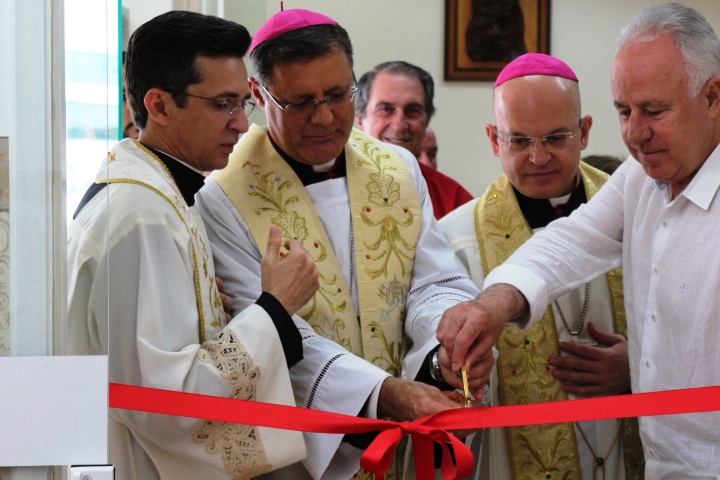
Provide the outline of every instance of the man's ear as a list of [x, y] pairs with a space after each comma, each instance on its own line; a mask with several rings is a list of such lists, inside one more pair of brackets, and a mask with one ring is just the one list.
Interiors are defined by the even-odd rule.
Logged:
[[587, 115], [582, 118], [580, 127], [581, 131], [580, 136], [581, 134], [581, 150], [584, 150], [587, 146], [589, 142], [589, 132], [591, 128], [593, 123], [593, 119], [591, 115]]
[[499, 142], [496, 130], [494, 124], [486, 124], [486, 134], [490, 140], [494, 155], [500, 158], [500, 151]]
[[363, 124], [364, 122], [365, 117], [357, 116], [356, 114], [356, 122], [359, 130], [365, 132], [365, 129]]
[[173, 108], [177, 108], [177, 107], [170, 93], [158, 88], [153, 88], [148, 91], [144, 98], [144, 104], [148, 112], [148, 116], [156, 123], [163, 125], [167, 125]]
[[701, 93], [706, 99], [708, 106], [709, 116], [712, 118], [717, 118], [720, 114], [720, 76], [717, 76], [710, 79], [705, 85]]
[[262, 94], [260, 85], [258, 81], [253, 77], [248, 77], [248, 85], [257, 105], [265, 111], [265, 99]]

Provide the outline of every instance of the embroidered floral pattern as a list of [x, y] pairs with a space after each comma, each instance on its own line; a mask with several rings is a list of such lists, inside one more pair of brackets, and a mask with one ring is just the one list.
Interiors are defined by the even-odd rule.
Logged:
[[[492, 227], [484, 231], [487, 242], [491, 243], [494, 255], [498, 258], [506, 259], [526, 241], [530, 234], [524, 218], [519, 208], [513, 209], [512, 203], [508, 197], [503, 191], [497, 191], [487, 196], [487, 203], [486, 212], [490, 211], [493, 213], [486, 216], [485, 221], [488, 225]], [[517, 235], [516, 232], [522, 232], [522, 235]]]
[[565, 399], [557, 396], [556, 380], [552, 376], [546, 359], [557, 352], [556, 341], [552, 341], [551, 336], [557, 334], [544, 322], [539, 322], [534, 324], [526, 330], [521, 330], [513, 326], [507, 326], [498, 341], [498, 346], [502, 358], [498, 358], [498, 366], [505, 376], [509, 373], [513, 380], [505, 382], [513, 392], [514, 400], [507, 404], [515, 404], [537, 403]]
[[[549, 308], [543, 319], [524, 331], [510, 325], [505, 328], [498, 341], [499, 356], [497, 362], [499, 396], [503, 405], [513, 405], [562, 400], [567, 398], [557, 381], [550, 374], [547, 358], [558, 351], [556, 329], [552, 314]], [[562, 424], [507, 428], [506, 432], [511, 465], [514, 471], [529, 473], [515, 478], [547, 478], [580, 479], [575, 434], [572, 424]], [[489, 272], [506, 260], [516, 249], [531, 237], [532, 232], [522, 214], [506, 178], [502, 177], [490, 186], [478, 204], [476, 212], [476, 230], [485, 271]]]
[[402, 342], [388, 341], [382, 326], [376, 321], [368, 323], [372, 333], [370, 338], [379, 340], [383, 346], [380, 351], [379, 355], [374, 356], [371, 360], [372, 363], [382, 368], [387, 372], [396, 377], [400, 377], [403, 354], [403, 347]]
[[305, 219], [298, 216], [296, 212], [289, 209], [289, 206], [300, 201], [296, 195], [285, 199], [283, 195], [283, 190], [289, 190], [292, 186], [292, 182], [279, 178], [272, 172], [262, 173], [261, 166], [248, 161], [244, 164], [242, 168], [250, 168], [256, 182], [250, 185], [251, 190], [248, 194], [259, 198], [269, 206], [256, 208], [255, 212], [258, 216], [265, 212], [277, 212], [271, 222], [280, 228], [283, 239], [298, 239], [302, 244], [308, 236]]
[[382, 275], [388, 276], [388, 264], [394, 256], [400, 264], [402, 276], [410, 277], [412, 272], [412, 265], [414, 257], [405, 252], [409, 251], [414, 252], [416, 245], [406, 241], [401, 234], [400, 227], [405, 227], [410, 226], [413, 222], [413, 217], [410, 213], [405, 222], [398, 222], [393, 216], [385, 216], [376, 221], [371, 220], [366, 212], [368, 210], [362, 210], [361, 217], [366, 224], [375, 227], [380, 226], [377, 239], [374, 243], [370, 243], [364, 242], [366, 247], [371, 251], [378, 252], [376, 256], [368, 254], [369, 260], [382, 262], [379, 268], [373, 269], [369, 268], [365, 270], [371, 278], [376, 278]]
[[566, 480], [575, 479], [579, 480], [582, 478], [579, 471], [568, 471], [558, 465], [566, 465], [572, 461], [572, 457], [564, 452], [570, 452], [574, 450], [574, 438], [569, 438], [555, 425], [538, 425], [537, 428], [542, 445], [533, 444], [523, 435], [514, 447], [524, 452], [516, 454], [524, 455], [535, 460], [523, 463], [523, 469], [519, 479], [537, 479], [556, 478]]
[[225, 323], [224, 309], [222, 304], [222, 300], [220, 294], [214, 281], [210, 285], [208, 296], [212, 302], [213, 320], [211, 324], [212, 327], [221, 328], [225, 326], [226, 322]]
[[331, 321], [328, 317], [323, 317], [322, 325], [316, 324], [312, 325], [313, 330], [319, 335], [325, 338], [333, 341], [346, 348], [347, 350], [352, 351], [352, 346], [350, 338], [341, 333], [345, 328], [345, 322], [341, 318], [337, 318]]
[[[259, 198], [268, 206], [255, 208], [255, 215], [261, 215], [267, 212], [275, 213], [271, 220], [272, 224], [280, 228], [283, 239], [295, 239], [300, 241], [316, 263], [321, 286], [317, 293], [307, 305], [299, 313], [305, 320], [317, 319], [318, 311], [317, 304], [318, 298], [324, 300], [333, 312], [343, 312], [346, 308], [346, 301], [335, 300], [338, 296], [337, 275], [327, 275], [321, 271], [321, 264], [327, 257], [327, 248], [321, 241], [315, 241], [310, 249], [307, 244], [309, 234], [306, 219], [290, 208], [291, 205], [299, 202], [298, 196], [294, 195], [285, 199], [283, 193], [293, 187], [293, 183], [288, 180], [283, 180], [273, 172], [263, 173], [261, 166], [248, 161], [243, 164], [241, 168], [250, 168], [255, 182], [250, 185], [251, 189], [249, 195]], [[344, 328], [344, 322], [338, 318], [333, 324], [337, 327]]]
[[384, 301], [389, 308], [383, 310], [381, 314], [381, 320], [384, 322], [388, 322], [392, 320], [392, 315], [393, 311], [398, 310], [401, 318], [404, 317], [404, 312], [407, 298], [409, 291], [409, 286], [399, 281], [395, 278], [394, 280], [381, 284], [379, 291], [379, 295]]
[[205, 444], [206, 452], [212, 456], [221, 455], [225, 463], [226, 468], [235, 478], [243, 479], [272, 471], [272, 466], [266, 462], [264, 452], [257, 452], [261, 442], [257, 439], [255, 427], [246, 425], [221, 422], [205, 421], [201, 430], [194, 435], [195, 441]]
[[[193, 434], [194, 441], [204, 445], [207, 453], [213, 456], [218, 455], [222, 457], [225, 467], [234, 477], [245, 478], [270, 471], [270, 466], [268, 462], [256, 427], [224, 422], [207, 421], [203, 422], [201, 429]], [[229, 398], [248, 400], [254, 400], [260, 373], [247, 352], [231, 332], [221, 332], [203, 345], [196, 355], [199, 361], [213, 365], [221, 374], [223, 378], [232, 388]]]
[[[416, 244], [406, 240], [403, 235], [402, 228], [411, 226], [414, 222], [414, 214], [406, 208], [402, 210], [405, 215], [405, 219], [398, 219], [392, 214], [386, 214], [385, 207], [391, 207], [400, 200], [400, 186], [390, 174], [395, 168], [383, 166], [383, 161], [389, 159], [390, 155], [374, 145], [374, 140], [356, 136], [356, 146], [365, 155], [358, 161], [358, 165], [367, 165], [377, 171], [369, 175], [371, 180], [367, 185], [369, 204], [362, 208], [361, 217], [365, 224], [372, 227], [380, 227], [375, 241], [365, 243], [366, 248], [377, 254], [367, 254], [366, 259], [379, 264], [378, 268], [367, 268], [366, 273], [373, 279], [383, 275], [388, 276], [388, 264], [394, 257], [400, 264], [402, 277], [411, 277]], [[398, 211], [394, 208], [392, 212]]]
[[[338, 303], [335, 299], [342, 291], [337, 286], [337, 275], [327, 275], [320, 272], [319, 267], [316, 267], [320, 283], [320, 287], [317, 292], [298, 314], [307, 321], [318, 318], [318, 307], [317, 302], [318, 296], [323, 299], [330, 308], [331, 313], [345, 312], [347, 304], [345, 299]], [[316, 263], [316, 265], [321, 264], [327, 257], [327, 252], [324, 246], [320, 242], [316, 242], [317, 248], [321, 251], [315, 256], [311, 255]], [[334, 323], [340, 322], [342, 330], [345, 324], [339, 318]]]

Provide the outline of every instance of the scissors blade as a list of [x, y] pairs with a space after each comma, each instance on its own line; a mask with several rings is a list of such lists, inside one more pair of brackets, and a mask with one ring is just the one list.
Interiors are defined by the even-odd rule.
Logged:
[[469, 389], [467, 377], [467, 371], [465, 365], [463, 365], [461, 371], [462, 380], [463, 384], [464, 395], [462, 397], [461, 401], [464, 408], [470, 408], [471, 404]]

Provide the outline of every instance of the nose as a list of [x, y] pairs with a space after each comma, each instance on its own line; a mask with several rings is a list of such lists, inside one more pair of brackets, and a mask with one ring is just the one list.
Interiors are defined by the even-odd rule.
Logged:
[[246, 133], [249, 128], [249, 120], [247, 116], [243, 110], [239, 109], [235, 114], [230, 116], [228, 123], [228, 129], [240, 133]]
[[402, 110], [398, 110], [391, 118], [391, 123], [393, 127], [396, 131], [402, 131], [408, 128], [409, 124], [405, 115]]
[[329, 106], [326, 100], [317, 103], [313, 112], [311, 116], [311, 121], [313, 124], [324, 125], [329, 125], [332, 121], [334, 117], [334, 114], [332, 110]]
[[539, 138], [534, 140], [534, 142], [530, 150], [530, 161], [534, 164], [538, 166], [542, 166], [548, 163], [550, 159], [550, 155], [543, 141]]
[[639, 146], [652, 137], [652, 131], [645, 118], [641, 115], [631, 113], [627, 118], [622, 126], [622, 132], [626, 142], [631, 145]]

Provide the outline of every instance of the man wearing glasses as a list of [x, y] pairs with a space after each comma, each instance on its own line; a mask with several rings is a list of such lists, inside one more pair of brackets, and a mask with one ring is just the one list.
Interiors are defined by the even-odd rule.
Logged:
[[[298, 406], [356, 415], [392, 417], [408, 421], [459, 405], [457, 393], [444, 394], [436, 387], [410, 380], [427, 380], [451, 389], [463, 385], [455, 373], [440, 367], [436, 327], [445, 310], [475, 297], [478, 290], [463, 272], [434, 220], [432, 206], [415, 159], [405, 150], [378, 141], [353, 128], [356, 85], [352, 67], [352, 47], [346, 31], [327, 16], [299, 9], [278, 12], [255, 35], [249, 52], [254, 72], [249, 84], [258, 105], [266, 111], [269, 127], [252, 126], [240, 141], [225, 170], [213, 174], [197, 197], [213, 248], [217, 271], [225, 283], [235, 311], [244, 309], [259, 292], [260, 261], [269, 227], [280, 226], [283, 238], [297, 238], [315, 261], [321, 285], [315, 297], [298, 312], [297, 323], [307, 321], [309, 329], [336, 343], [324, 353], [313, 353], [324, 363], [321, 369], [304, 368], [304, 360], [290, 370]], [[315, 478], [350, 478], [357, 472], [361, 443], [350, 437], [305, 434], [308, 456], [303, 466]], [[476, 393], [487, 382], [492, 357], [470, 369], [470, 385]], [[297, 472], [284, 478], [306, 478]]]
[[[480, 289], [487, 274], [499, 265], [535, 232], [543, 229], [555, 219], [567, 216], [594, 195], [607, 179], [607, 175], [580, 162], [581, 151], [587, 147], [592, 120], [589, 115], [582, 117], [578, 81], [570, 67], [557, 58], [537, 53], [530, 53], [519, 57], [507, 65], [497, 78], [494, 90], [495, 125], [485, 126], [495, 155], [499, 157], [505, 174], [493, 182], [481, 197], [449, 214], [439, 222], [459, 259]], [[500, 353], [490, 381], [490, 404], [495, 405], [517, 405], [622, 393], [630, 390], [630, 382], [621, 271], [616, 270], [586, 282], [553, 303], [541, 321], [526, 331], [507, 325], [496, 346]], [[543, 478], [551, 470], [553, 478], [637, 478], [642, 468], [639, 436], [627, 437], [621, 421], [601, 421], [487, 430], [483, 432], [480, 469], [477, 479]], [[635, 469], [626, 469], [624, 464], [638, 464]]]
[[[125, 139], [113, 147], [76, 212], [68, 233], [68, 343], [70, 354], [109, 354], [109, 382], [290, 405], [295, 405], [288, 369], [303, 359], [302, 338], [291, 317], [319, 288], [313, 262], [299, 243], [290, 239], [285, 245], [289, 250], [282, 260], [276, 259], [281, 240], [278, 230], [270, 232], [256, 299], [243, 311], [228, 317], [229, 301], [217, 287], [209, 243], [194, 204], [194, 195], [204, 182], [202, 172], [225, 167], [239, 135], [248, 129], [247, 115], [252, 109], [243, 58], [251, 41], [246, 28], [229, 21], [189, 12], [171, 11], [140, 26], [130, 39], [126, 65], [127, 92], [140, 140]], [[296, 432], [115, 409], [109, 411], [110, 460], [117, 468], [117, 478], [135, 480], [249, 478], [298, 461], [306, 455], [302, 435]]]

